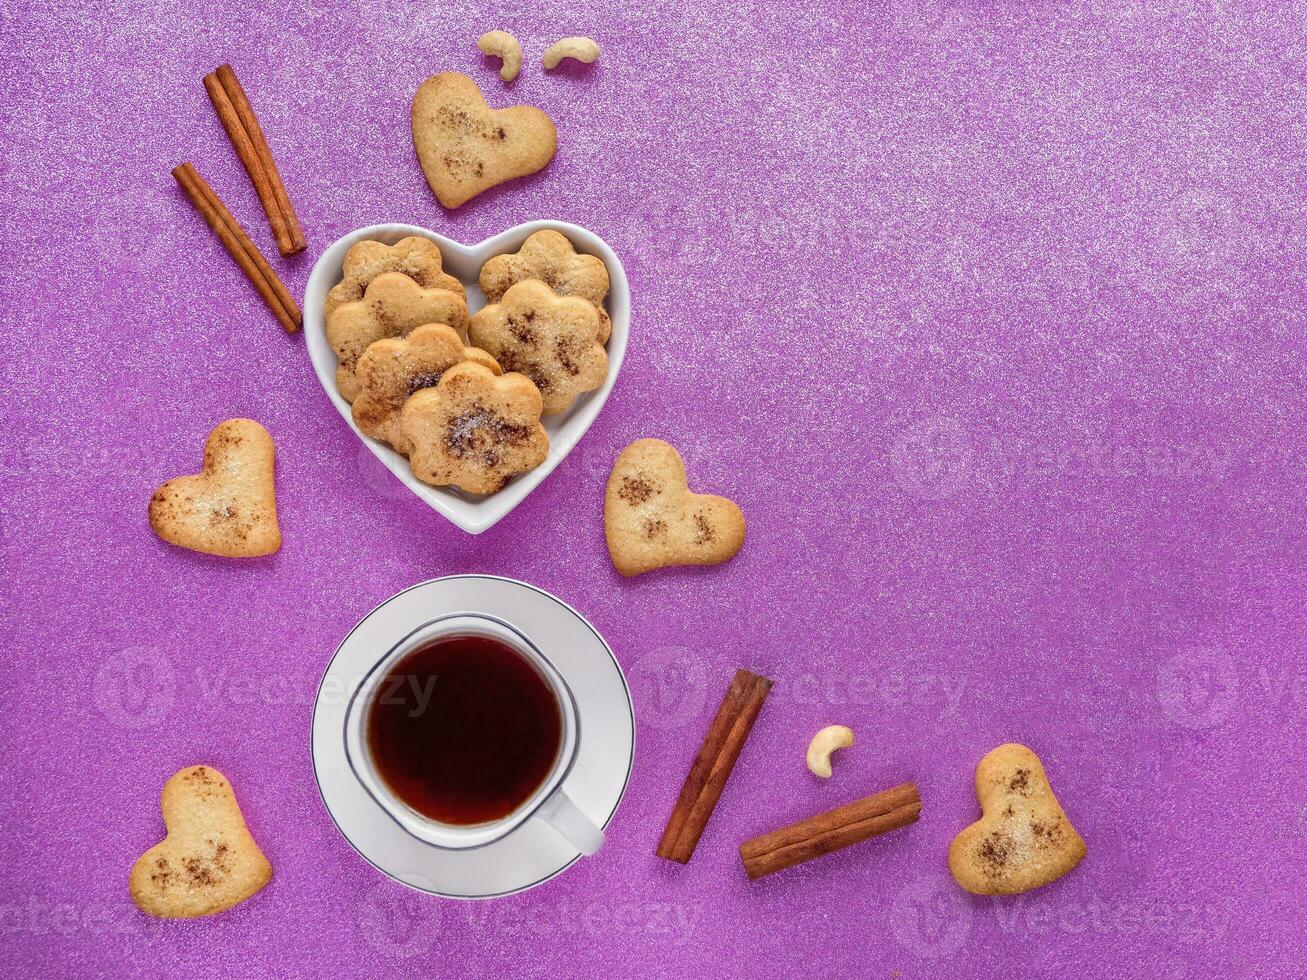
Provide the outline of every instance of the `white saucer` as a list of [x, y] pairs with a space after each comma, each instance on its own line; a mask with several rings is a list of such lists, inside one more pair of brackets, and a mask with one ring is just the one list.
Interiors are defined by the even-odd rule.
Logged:
[[436, 616], [460, 612], [490, 613], [507, 621], [529, 636], [558, 669], [574, 693], [580, 724], [580, 749], [564, 787], [575, 804], [600, 827], [606, 827], [620, 803], [631, 773], [634, 748], [634, 719], [628, 686], [614, 655], [596, 630], [572, 608], [550, 594], [522, 582], [492, 576], [468, 575], [443, 578], [416, 585], [384, 602], [365, 617], [342, 642], [329, 665], [318, 692], [312, 721], [312, 753], [318, 789], [336, 826], [359, 854], [384, 874], [424, 892], [450, 898], [489, 898], [523, 891], [553, 878], [579, 858], [580, 853], [544, 822], [532, 818], [505, 839], [474, 850], [444, 851], [409, 836], [365, 791], [346, 762], [344, 734], [346, 709], [353, 693], [370, 668], [405, 635]]

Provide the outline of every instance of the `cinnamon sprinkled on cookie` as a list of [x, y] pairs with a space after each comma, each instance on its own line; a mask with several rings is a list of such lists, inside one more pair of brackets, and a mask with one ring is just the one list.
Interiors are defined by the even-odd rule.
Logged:
[[271, 436], [259, 423], [248, 419], [229, 419], [215, 427], [206, 439], [202, 472], [167, 481], [151, 496], [148, 511], [151, 526], [161, 539], [192, 550], [227, 557], [256, 557], [277, 552], [281, 543], [276, 511], [275, 478], [275, 450]]
[[447, 370], [436, 385], [413, 394], [403, 406], [399, 427], [411, 447], [410, 464], [416, 477], [437, 486], [453, 485], [474, 493], [491, 493], [501, 488], [513, 475], [531, 469], [543, 462], [548, 452], [548, 437], [540, 423], [541, 395], [523, 375], [511, 373], [498, 377], [482, 365], [465, 361]]
[[558, 134], [548, 116], [532, 106], [515, 106], [499, 110], [488, 108], [474, 80], [460, 73], [448, 72], [429, 77], [415, 93], [411, 113], [412, 131], [419, 162], [431, 188], [444, 208], [454, 208], [492, 186], [539, 171], [553, 158]]
[[385, 339], [373, 343], [358, 360], [355, 375], [359, 389], [352, 406], [354, 422], [364, 434], [389, 443], [399, 452], [406, 455], [411, 448], [401, 432], [400, 416], [404, 403], [414, 393], [436, 386], [447, 369], [469, 360], [482, 365], [495, 374], [502, 373], [499, 365], [485, 352], [465, 345], [456, 331], [444, 324], [425, 324], [412, 331], [407, 337]]
[[633, 506], [643, 503], [655, 494], [661, 491], [653, 482], [643, 476], [622, 476], [622, 486], [617, 493], [621, 498]]
[[175, 774], [165, 786], [160, 800], [167, 836], [138, 859], [131, 872], [130, 892], [137, 905], [150, 915], [168, 918], [206, 916], [237, 905], [264, 887], [271, 877], [271, 866], [251, 837], [230, 784], [212, 767], [194, 766]]
[[975, 775], [976, 791], [984, 816], [956, 836], [949, 850], [949, 869], [961, 887], [976, 894], [1014, 894], [1044, 885], [1071, 871], [1086, 854], [1085, 844], [1070, 823], [1054, 795], [1038, 756], [1025, 746], [1009, 743], [990, 752], [980, 761]]

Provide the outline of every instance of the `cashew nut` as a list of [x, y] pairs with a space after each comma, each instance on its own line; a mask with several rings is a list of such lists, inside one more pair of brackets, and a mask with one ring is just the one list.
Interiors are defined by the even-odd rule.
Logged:
[[482, 34], [477, 43], [478, 50], [487, 55], [500, 57], [502, 62], [500, 76], [503, 81], [509, 82], [518, 76], [522, 62], [522, 50], [519, 42], [512, 34], [501, 30], [495, 30]]
[[563, 59], [570, 58], [587, 64], [592, 63], [599, 57], [600, 49], [596, 42], [587, 37], [575, 36], [562, 39], [547, 49], [543, 56], [543, 65], [545, 69], [552, 69], [558, 66]]
[[854, 733], [849, 727], [841, 725], [832, 725], [819, 730], [811, 741], [806, 754], [806, 765], [812, 773], [823, 778], [828, 778], [832, 775], [831, 754], [837, 749], [848, 747], [854, 745]]

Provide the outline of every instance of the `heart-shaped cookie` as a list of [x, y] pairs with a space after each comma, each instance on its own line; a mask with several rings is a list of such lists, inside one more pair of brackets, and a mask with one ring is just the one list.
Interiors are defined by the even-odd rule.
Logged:
[[147, 850], [135, 863], [129, 878], [132, 899], [146, 913], [161, 918], [191, 918], [214, 914], [237, 905], [263, 888], [271, 878], [272, 868], [250, 834], [230, 783], [214, 768], [202, 765], [183, 769], [168, 780], [161, 795], [161, 806], [166, 832], [165, 840]]
[[641, 439], [628, 446], [617, 458], [607, 485], [605, 505], [605, 531], [609, 553], [618, 572], [626, 577], [666, 566], [718, 564], [735, 556], [743, 545], [746, 530], [743, 514], [735, 503], [725, 497], [695, 494], [689, 490], [683, 459], [674, 447], [658, 439]]
[[419, 161], [428, 182], [443, 207], [453, 209], [482, 192], [501, 183], [539, 171], [553, 159], [557, 144], [557, 131], [547, 115], [535, 107], [520, 105], [498, 110], [489, 108], [474, 80], [458, 72], [446, 72], [430, 77], [417, 89], [412, 106], [412, 131]]
[[259, 422], [241, 418], [224, 421], [212, 430], [205, 443], [203, 468], [200, 474], [175, 478], [163, 484], [152, 496], [149, 506], [149, 521], [156, 534], [167, 542], [196, 551], [226, 557], [255, 557], [276, 553], [282, 544], [277, 518], [274, 479], [275, 449], [271, 436]]
[[984, 815], [957, 835], [951, 844], [948, 859], [950, 871], [960, 886], [973, 894], [1000, 895], [1020, 893], [1048, 884], [1075, 868], [1087, 853], [1085, 842], [1071, 824], [1053, 792], [1043, 766], [1037, 755], [1024, 745], [1010, 743], [997, 747], [982, 758], [975, 772], [975, 790]]

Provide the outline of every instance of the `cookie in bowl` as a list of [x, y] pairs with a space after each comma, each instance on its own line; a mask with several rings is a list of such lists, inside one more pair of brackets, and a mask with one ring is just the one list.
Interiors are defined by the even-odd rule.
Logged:
[[386, 338], [405, 336], [419, 326], [430, 323], [445, 323], [466, 338], [467, 308], [465, 297], [460, 293], [439, 287], [425, 288], [401, 272], [385, 272], [368, 284], [361, 299], [338, 306], [326, 319], [326, 337], [339, 359], [336, 377], [338, 389], [345, 399], [352, 402], [361, 390], [354, 370], [358, 360], [372, 343]]
[[608, 373], [607, 351], [599, 340], [599, 324], [595, 305], [578, 297], [562, 297], [541, 280], [530, 278], [507, 289], [500, 302], [484, 306], [468, 323], [471, 343], [492, 355], [504, 369], [526, 375], [540, 391], [545, 416], [567, 412], [580, 394], [602, 387]]
[[529, 379], [515, 372], [497, 376], [482, 364], [463, 362], [446, 370], [436, 385], [416, 392], [403, 405], [400, 423], [403, 438], [410, 444], [410, 466], [415, 477], [432, 486], [454, 486], [471, 493], [486, 494], [500, 490], [514, 475], [534, 469], [547, 459], [550, 439], [540, 421], [542, 406], [541, 393]]
[[611, 333], [611, 320], [604, 305], [610, 286], [610, 275], [604, 262], [596, 256], [577, 252], [568, 237], [553, 229], [544, 229], [529, 236], [517, 252], [494, 256], [483, 265], [479, 275], [479, 284], [489, 303], [498, 303], [512, 286], [529, 279], [539, 279], [561, 296], [575, 296], [594, 304], [599, 317], [600, 343], [606, 343]]
[[426, 237], [410, 235], [391, 245], [369, 239], [355, 243], [346, 254], [343, 263], [341, 281], [331, 288], [324, 301], [324, 313], [328, 318], [339, 306], [362, 299], [367, 286], [379, 276], [389, 272], [403, 273], [424, 288], [441, 288], [465, 297], [465, 289], [460, 280], [444, 271], [442, 254], [438, 245]]
[[467, 361], [482, 365], [496, 375], [503, 374], [499, 365], [486, 351], [464, 345], [462, 338], [447, 324], [428, 324], [417, 328], [404, 338], [390, 338], [378, 341], [369, 346], [357, 364], [355, 372], [360, 390], [352, 405], [352, 415], [356, 424], [365, 435], [388, 443], [401, 454], [408, 455], [412, 445], [401, 431], [400, 415], [405, 402], [417, 391], [437, 385], [445, 371], [457, 364]]

